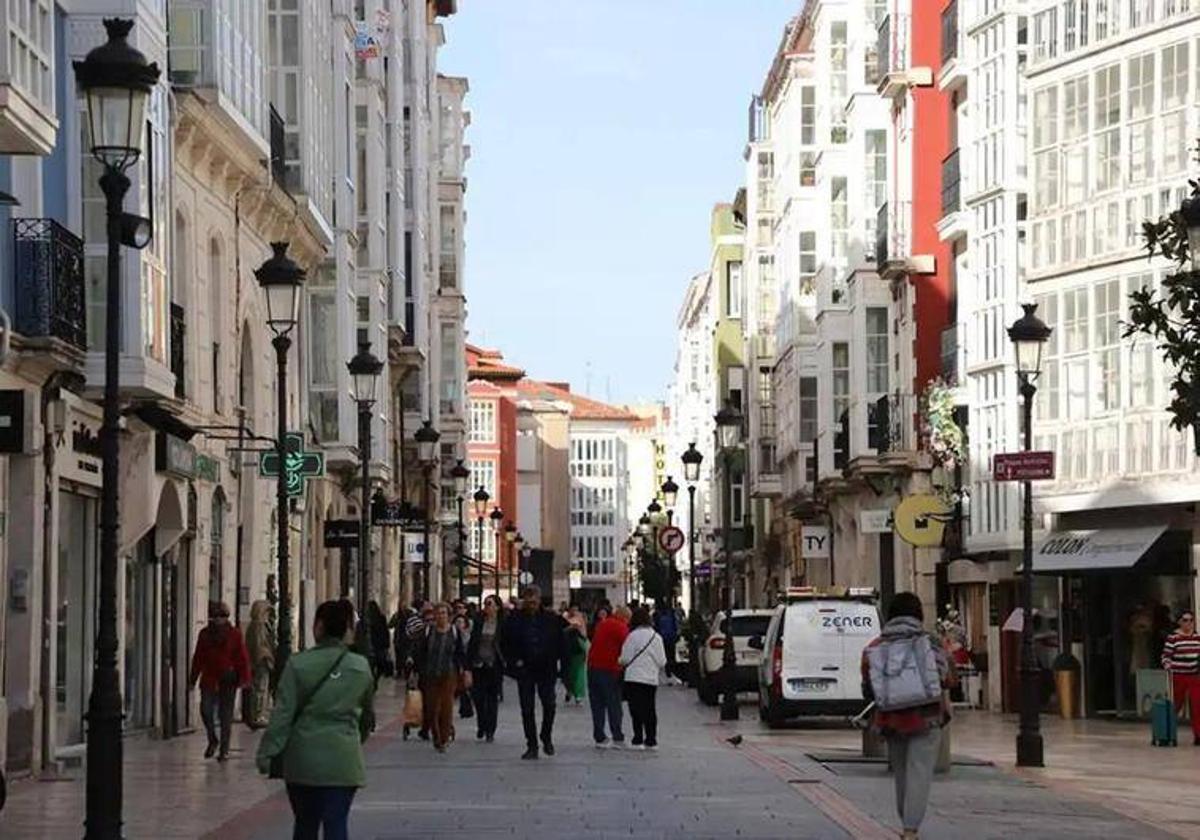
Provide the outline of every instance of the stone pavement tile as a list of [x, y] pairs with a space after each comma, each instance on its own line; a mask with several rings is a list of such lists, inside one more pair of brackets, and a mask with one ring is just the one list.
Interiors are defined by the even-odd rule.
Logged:
[[[201, 837], [212, 828], [265, 799], [279, 794], [280, 785], [259, 775], [253, 763], [259, 735], [235, 723], [230, 760], [223, 764], [203, 758], [206, 740], [202, 731], [163, 741], [144, 735], [131, 735], [124, 740], [124, 806], [125, 836], [131, 840]], [[82, 834], [85, 806], [84, 770], [80, 767], [67, 778], [54, 781], [24, 779], [13, 782], [5, 809], [0, 814], [0, 839], [77, 840]], [[398, 716], [402, 696], [390, 681], [382, 683], [377, 703], [381, 726]]]

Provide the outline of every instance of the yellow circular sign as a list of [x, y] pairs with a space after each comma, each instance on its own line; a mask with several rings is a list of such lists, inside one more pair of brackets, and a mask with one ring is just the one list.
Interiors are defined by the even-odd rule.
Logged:
[[942, 544], [946, 521], [951, 513], [946, 504], [936, 496], [925, 494], [908, 496], [896, 508], [893, 514], [895, 532], [906, 542], [916, 547], [938, 547]]

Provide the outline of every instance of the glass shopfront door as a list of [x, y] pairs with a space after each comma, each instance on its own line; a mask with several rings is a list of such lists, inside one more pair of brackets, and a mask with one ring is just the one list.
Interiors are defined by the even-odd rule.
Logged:
[[59, 496], [56, 621], [55, 636], [56, 650], [54, 684], [56, 723], [56, 746], [63, 747], [83, 744], [85, 739], [84, 720], [90, 689], [93, 663], [96, 591], [98, 562], [97, 499], [64, 491]]

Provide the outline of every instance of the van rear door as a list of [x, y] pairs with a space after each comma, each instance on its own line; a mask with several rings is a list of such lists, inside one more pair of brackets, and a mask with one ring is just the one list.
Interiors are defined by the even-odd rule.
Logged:
[[873, 604], [840, 599], [802, 601], [789, 605], [784, 631], [785, 640], [783, 675], [786, 698], [800, 700], [858, 700], [862, 698], [860, 660], [865, 645], [878, 634], [880, 626], [876, 608]]

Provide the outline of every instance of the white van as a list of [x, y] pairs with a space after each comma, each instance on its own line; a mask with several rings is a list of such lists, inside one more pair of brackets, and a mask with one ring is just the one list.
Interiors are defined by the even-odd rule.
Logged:
[[775, 611], [765, 636], [751, 640], [751, 645], [763, 649], [758, 681], [760, 719], [773, 727], [790, 718], [807, 715], [824, 716], [855, 716], [867, 705], [862, 695], [861, 658], [863, 649], [881, 630], [877, 593], [873, 589], [800, 587], [788, 590], [783, 602]]

